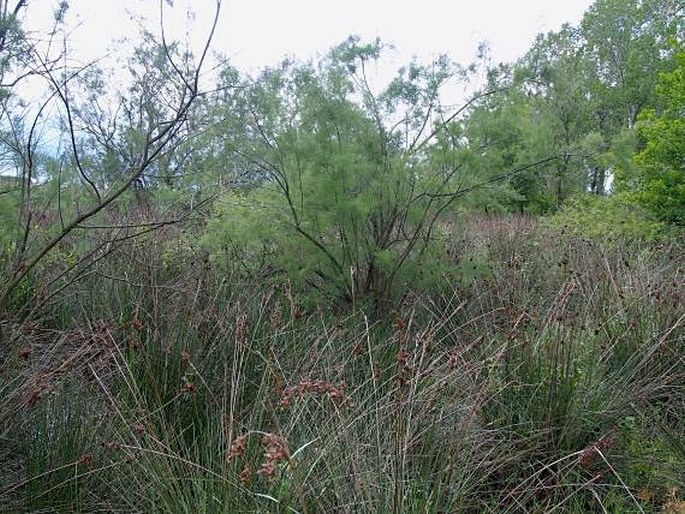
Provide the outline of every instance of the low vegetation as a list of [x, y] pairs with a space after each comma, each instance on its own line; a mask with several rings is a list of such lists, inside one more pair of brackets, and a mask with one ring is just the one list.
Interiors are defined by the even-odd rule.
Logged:
[[[212, 2], [211, 27], [199, 51], [168, 33], [165, 20], [179, 5], [160, 1], [160, 23], [131, 46], [123, 41], [115, 57], [82, 65], [69, 53], [69, 2], [55, 2], [54, 27], [43, 35], [23, 30], [29, 2], [0, 1], [0, 345], [0, 513], [217, 513], [221, 512], [338, 513], [685, 513], [685, 212], [683, 122], [685, 63], [683, 9], [673, 0], [596, 0], [578, 25], [540, 36], [516, 63], [492, 63], [483, 44], [475, 64], [461, 66], [442, 55], [430, 63], [410, 62], [386, 82], [373, 73], [389, 48], [352, 36], [314, 62], [291, 59], [247, 77], [211, 51], [222, 2]], [[473, 92], [459, 107], [444, 105], [445, 89], [458, 87]], [[39, 102], [27, 102], [25, 86], [38, 84]]]
[[216, 274], [201, 252], [178, 253], [176, 230], [160, 230], [121, 249], [55, 308], [51, 323], [27, 322], [10, 326], [15, 336], [0, 377], [3, 467], [0, 502], [12, 511], [149, 512], [536, 512], [681, 512], [685, 462], [685, 409], [683, 356], [685, 252], [677, 243], [642, 244], [618, 240], [612, 245], [541, 226], [531, 217], [474, 217], [449, 234], [447, 250], [455, 263], [486, 269], [467, 282], [445, 277], [429, 289], [408, 292], [385, 319], [375, 319], [362, 309], [342, 314], [324, 307], [303, 309], [287, 280], [242, 282], [236, 275]]

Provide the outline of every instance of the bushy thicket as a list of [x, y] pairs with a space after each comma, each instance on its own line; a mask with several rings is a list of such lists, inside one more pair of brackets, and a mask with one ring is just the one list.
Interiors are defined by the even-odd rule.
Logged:
[[[54, 29], [46, 39], [20, 31], [16, 16], [28, 3], [0, 13], [0, 47], [9, 49], [0, 69], [5, 85], [0, 143], [4, 161], [17, 172], [0, 191], [0, 507], [3, 512], [394, 512], [684, 512], [685, 462], [685, 320], [683, 223], [683, 92], [682, 17], [672, 1], [598, 0], [578, 25], [540, 36], [519, 62], [494, 66], [480, 47], [480, 64], [462, 67], [442, 55], [429, 64], [410, 62], [380, 88], [369, 73], [387, 49], [379, 40], [366, 44], [353, 35], [316, 62], [286, 61], [249, 78], [221, 61], [211, 90], [202, 90], [212, 35], [198, 60], [186, 46], [146, 31], [116, 80], [96, 63], [75, 70], [67, 57], [66, 2], [58, 2]], [[460, 107], [443, 105], [443, 85], [466, 84], [477, 76], [484, 78], [481, 90]], [[44, 79], [49, 95], [32, 121], [20, 91], [27, 77]], [[38, 140], [54, 126], [59, 143]], [[606, 196], [613, 175], [616, 194]], [[544, 221], [523, 214], [552, 215]]]

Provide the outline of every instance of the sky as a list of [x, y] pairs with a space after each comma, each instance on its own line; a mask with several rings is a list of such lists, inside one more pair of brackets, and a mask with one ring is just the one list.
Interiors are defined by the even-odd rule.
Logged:
[[[353, 34], [368, 42], [378, 37], [395, 48], [384, 55], [385, 62], [377, 71], [376, 83], [387, 83], [397, 69], [415, 57], [426, 63], [444, 53], [459, 64], [467, 65], [475, 60], [479, 43], [487, 41], [493, 63], [515, 60], [523, 55], [539, 33], [558, 29], [566, 22], [576, 25], [594, 0], [265, 0], [222, 0], [222, 8], [212, 48], [229, 58], [232, 65], [244, 72], [254, 74], [262, 67], [275, 65], [287, 56], [307, 60], [323, 54]], [[66, 16], [67, 39], [70, 46], [69, 53], [76, 65], [109, 55], [114, 57], [125, 55], [124, 47], [136, 41], [141, 25], [154, 32], [159, 30], [160, 0], [67, 0], [70, 6]], [[200, 50], [212, 21], [216, 0], [162, 0], [169, 39], [189, 39], [196, 52]], [[29, 0], [22, 13], [24, 28], [45, 35], [54, 23], [53, 13], [60, 0]], [[444, 106], [460, 106], [481, 84], [447, 86], [440, 95]], [[43, 93], [29, 81], [23, 91], [31, 104], [39, 105], [30, 98], [39, 98]]]
[[[566, 21], [577, 22], [592, 1], [586, 0], [424, 0], [419, 1], [363, 0], [330, 1], [322, 0], [299, 0], [287, 1], [257, 0], [247, 1], [239, 0], [228, 4], [227, 14], [228, 29], [223, 40], [237, 63], [248, 66], [256, 62], [274, 61], [284, 52], [299, 55], [309, 55], [333, 46], [352, 33], [371, 39], [379, 35], [384, 41], [395, 44], [398, 54], [406, 60], [415, 55], [425, 59], [445, 52], [456, 61], [465, 64], [473, 60], [479, 41], [488, 40], [494, 61], [513, 60], [522, 55], [538, 33], [558, 28]], [[260, 19], [260, 12], [268, 14]]]
[[[251, 0], [223, 0], [212, 49], [228, 57], [233, 67], [253, 75], [263, 67], [276, 65], [286, 56], [307, 60], [323, 54], [352, 34], [361, 36], [363, 41], [371, 41], [378, 37], [393, 47], [369, 79], [379, 88], [388, 83], [397, 70], [415, 57], [426, 64], [444, 53], [459, 64], [467, 65], [475, 60], [479, 43], [487, 41], [493, 63], [516, 60], [526, 52], [538, 33], [559, 29], [566, 22], [577, 25], [593, 0]], [[142, 26], [154, 32], [159, 30], [160, 2], [163, 6], [168, 39], [190, 40], [196, 53], [200, 51], [212, 21], [216, 0], [67, 0], [70, 6], [65, 19], [70, 58], [74, 66], [108, 55], [114, 57], [128, 55], [124, 48], [134, 44]], [[45, 35], [54, 24], [53, 12], [60, 0], [29, 0], [23, 15], [24, 28]], [[458, 109], [482, 84], [473, 82], [447, 84], [441, 91], [442, 106]], [[24, 95], [32, 105], [44, 94], [43, 87], [33, 87], [29, 81], [24, 87]]]
[[[474, 58], [480, 41], [488, 41], [494, 62], [515, 60], [525, 52], [538, 33], [559, 29], [564, 22], [578, 23], [592, 0], [334, 0], [223, 0], [222, 11], [213, 47], [228, 56], [234, 66], [243, 71], [254, 72], [261, 67], [278, 63], [285, 56], [295, 56], [304, 59], [313, 58], [355, 33], [368, 41], [378, 36], [395, 47], [390, 57], [400, 65], [415, 56], [425, 61], [444, 52], [460, 64], [469, 64]], [[134, 38], [137, 28], [134, 14], [148, 17], [147, 27], [158, 28], [159, 1], [155, 0], [69, 0], [70, 8], [67, 18], [74, 47], [86, 60], [117, 49], [116, 38]], [[190, 25], [195, 48], [209, 25], [215, 0], [173, 0], [174, 11], [167, 10], [167, 24], [172, 35], [183, 36]], [[26, 14], [32, 26], [37, 28], [49, 23], [53, 0], [30, 1]], [[191, 24], [184, 14], [188, 6], [197, 13]]]

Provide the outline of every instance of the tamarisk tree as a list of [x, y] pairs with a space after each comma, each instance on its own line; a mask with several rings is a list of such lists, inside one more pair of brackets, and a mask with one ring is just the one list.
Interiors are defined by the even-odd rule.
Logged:
[[[164, 13], [168, 2], [160, 1], [160, 29], [157, 35], [146, 34], [145, 44], [134, 53], [126, 75], [110, 76], [95, 62], [75, 67], [69, 55], [66, 31], [59, 31], [68, 5], [60, 1], [55, 12], [55, 26], [48, 36], [24, 34], [17, 17], [27, 3], [20, 0], [12, 10], [5, 1], [0, 6], [0, 61], [2, 65], [2, 147], [4, 161], [16, 170], [13, 186], [2, 192], [3, 216], [14, 221], [4, 231], [5, 244], [0, 282], [0, 321], [6, 322], [18, 308], [34, 307], [49, 291], [24, 295], [21, 291], [33, 272], [77, 232], [100, 231], [96, 246], [71, 257], [57, 276], [76, 273], [66, 285], [78, 279], [78, 274], [97, 257], [109, 251], [119, 239], [128, 239], [167, 222], [154, 220], [137, 226], [121, 225], [107, 216], [128, 193], [145, 182], [156, 170], [160, 161], [165, 158], [188, 137], [187, 125], [191, 109], [202, 94], [200, 80], [207, 62], [221, 7], [221, 0], [216, 0], [209, 30], [198, 55], [183, 50], [165, 35]], [[17, 92], [29, 82], [32, 89], [47, 92], [28, 110]], [[54, 136], [54, 125], [59, 126], [58, 143], [46, 151], [40, 140], [46, 133]], [[108, 101], [103, 97], [108, 76], [118, 87]], [[4, 336], [0, 322], [0, 340]]]
[[462, 70], [442, 56], [429, 65], [411, 62], [385, 88], [374, 88], [371, 71], [380, 58], [384, 47], [379, 40], [366, 45], [353, 36], [334, 49], [319, 64], [282, 63], [279, 67], [265, 70], [256, 80], [246, 85], [242, 108], [230, 107], [244, 135], [231, 143], [231, 150], [251, 167], [255, 178], [252, 188], [243, 188], [228, 195], [208, 229], [207, 241], [216, 256], [228, 255], [227, 263], [241, 262], [246, 269], [286, 273], [292, 281], [327, 298], [351, 305], [368, 301], [377, 312], [387, 311], [395, 294], [439, 277], [450, 268], [443, 251], [438, 253], [436, 242], [442, 237], [440, 221], [461, 194], [485, 177], [465, 174], [459, 156], [464, 141], [450, 129], [452, 121], [470, 105], [449, 112], [440, 102], [440, 91], [446, 83], [463, 78]]

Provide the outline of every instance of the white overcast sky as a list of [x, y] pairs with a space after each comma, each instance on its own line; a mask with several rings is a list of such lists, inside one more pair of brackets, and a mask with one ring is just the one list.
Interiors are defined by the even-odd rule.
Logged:
[[[524, 54], [538, 33], [559, 29], [565, 21], [576, 25], [594, 0], [240, 0], [224, 0], [212, 49], [229, 57], [232, 64], [243, 72], [254, 73], [264, 66], [275, 65], [288, 55], [307, 60], [322, 54], [352, 34], [360, 35], [366, 42], [378, 37], [395, 47], [372, 79], [377, 86], [386, 83], [398, 68], [416, 57], [425, 63], [445, 52], [453, 60], [463, 65], [473, 63], [480, 41], [488, 41], [493, 62], [512, 61]], [[139, 31], [138, 17], [145, 17], [144, 26], [154, 32], [158, 31], [160, 0], [68, 0], [70, 7], [66, 20], [70, 59], [83, 63], [108, 55], [126, 57], [121, 41], [134, 45]], [[174, 9], [165, 8], [169, 36], [183, 39], [188, 31], [196, 51], [211, 22], [215, 0], [173, 0]], [[54, 23], [52, 15], [59, 0], [28, 0], [28, 7], [22, 11], [24, 27], [44, 36]], [[441, 91], [444, 106], [457, 107], [483, 84], [473, 83], [467, 84], [450, 84]], [[21, 93], [32, 104], [39, 105], [35, 100], [45, 94], [44, 88], [27, 80]], [[196, 13], [192, 23], [187, 18], [188, 7]]]
[[[230, 57], [233, 65], [244, 71], [254, 71], [263, 66], [277, 64], [286, 54], [306, 59], [322, 53], [351, 34], [357, 34], [368, 40], [379, 36], [396, 47], [393, 57], [400, 64], [407, 62], [413, 55], [425, 60], [444, 52], [462, 65], [473, 61], [479, 41], [487, 40], [494, 61], [511, 61], [522, 55], [538, 33], [558, 29], [565, 22], [578, 23], [584, 11], [592, 4], [591, 0], [303, 0], [223, 0], [222, 13], [213, 48]], [[151, 17], [151, 27], [157, 27], [159, 0], [69, 0], [71, 7], [68, 19], [71, 27], [78, 26], [71, 35], [73, 45], [88, 59], [112, 49], [112, 39], [135, 35], [136, 27], [129, 14], [134, 13]], [[214, 0], [174, 0], [175, 10], [183, 13], [187, 5], [197, 13], [192, 32], [196, 38], [208, 24]], [[38, 27], [49, 18], [54, 0], [30, 0], [26, 14], [30, 26]], [[183, 23], [177, 23], [175, 34], [183, 34]]]

